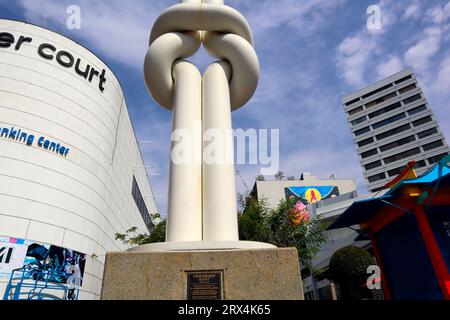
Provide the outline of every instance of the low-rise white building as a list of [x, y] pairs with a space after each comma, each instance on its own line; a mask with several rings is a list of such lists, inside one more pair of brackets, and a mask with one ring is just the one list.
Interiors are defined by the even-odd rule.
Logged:
[[303, 173], [299, 180], [282, 180], [260, 181], [256, 181], [252, 191], [251, 195], [259, 200], [265, 199], [270, 208], [274, 208], [279, 204], [281, 200], [289, 198], [291, 196], [300, 197], [311, 202], [315, 202], [338, 196], [336, 195], [352, 192], [356, 189], [356, 183], [354, 179], [320, 179], [309, 173]]
[[[357, 186], [355, 180], [351, 179], [320, 179], [308, 173], [302, 173], [300, 180], [262, 181], [256, 181], [251, 195], [257, 199], [266, 201], [270, 208], [275, 208], [282, 201], [294, 196], [306, 203], [310, 217], [318, 218], [326, 224], [330, 224], [338, 218], [353, 202], [375, 196], [374, 194], [359, 196], [356, 190]], [[332, 255], [339, 249], [350, 245], [362, 247], [366, 249], [370, 248], [370, 241], [354, 241], [358, 234], [350, 228], [345, 229], [329, 230], [325, 232], [326, 241], [322, 246], [320, 251], [312, 262], [315, 269], [320, 270], [327, 269]], [[334, 290], [329, 280], [317, 278], [310, 271], [305, 268], [302, 270], [303, 286], [305, 299], [314, 300], [323, 300], [336, 298]]]

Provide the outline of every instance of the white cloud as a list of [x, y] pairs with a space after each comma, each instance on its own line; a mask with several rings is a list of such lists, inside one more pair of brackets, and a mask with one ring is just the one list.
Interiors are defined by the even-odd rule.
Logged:
[[387, 61], [380, 63], [377, 67], [377, 73], [379, 77], [380, 78], [384, 78], [401, 71], [403, 68], [403, 64], [401, 60], [398, 56], [391, 56]]
[[[373, 74], [373, 68], [371, 69], [373, 63], [382, 59], [381, 54], [385, 54], [385, 47], [382, 42], [388, 31], [393, 27], [396, 22], [397, 17], [403, 9], [402, 3], [397, 1], [381, 0], [377, 5], [381, 10], [381, 30], [368, 30], [365, 23], [360, 30], [355, 32], [348, 36], [337, 46], [336, 65], [341, 77], [347, 83], [356, 88], [363, 87], [369, 81], [375, 81], [376, 74]], [[396, 69], [402, 64], [398, 58], [397, 60], [388, 61], [389, 63], [382, 61], [377, 71], [377, 75], [388, 73], [388, 67]]]
[[[327, 179], [334, 174], [337, 179], [350, 179], [354, 178], [356, 180], [359, 191], [363, 193], [367, 192], [366, 185], [358, 159], [353, 146], [344, 147], [330, 146], [324, 146], [319, 150], [310, 148], [292, 153], [291, 155], [282, 161], [282, 167], [285, 171], [287, 176], [292, 175], [298, 177], [300, 173], [305, 172], [309, 172], [323, 179]], [[299, 168], [302, 168], [301, 172], [298, 172]]]
[[420, 3], [417, 1], [415, 1], [415, 2], [409, 5], [406, 9], [402, 17], [404, 19], [415, 19], [419, 17], [420, 17], [421, 9]]
[[429, 27], [424, 32], [424, 36], [413, 46], [408, 49], [405, 53], [405, 61], [411, 66], [418, 71], [422, 71], [428, 68], [430, 63], [431, 58], [439, 51], [441, 45], [442, 37], [442, 33], [440, 28], [436, 27]]
[[[169, 1], [144, 1], [140, 0], [128, 1], [113, 0], [105, 1], [78, 0], [77, 4], [81, 9], [81, 25], [82, 29], [73, 31], [65, 30], [68, 35], [79, 37], [88, 43], [103, 55], [126, 65], [141, 68], [148, 46], [148, 40], [152, 25], [158, 14], [167, 7]], [[44, 25], [55, 25], [61, 29], [65, 28], [67, 16], [66, 9], [71, 3], [66, 1], [54, 0], [37, 1], [33, 0], [18, 0], [24, 9], [24, 13], [28, 21]]]
[[[147, 48], [148, 39], [153, 23], [159, 14], [171, 5], [178, 3], [176, 0], [150, 1], [139, 0], [127, 1], [118, 0], [100, 1], [79, 0], [75, 3], [81, 8], [82, 30], [74, 31], [73, 35], [80, 37], [91, 44], [104, 55], [126, 65], [141, 68]], [[258, 6], [254, 2], [238, 0], [229, 0], [226, 4], [239, 7], [240, 11], [246, 15], [255, 33], [285, 24], [295, 27], [302, 33], [311, 33], [322, 27], [326, 21], [325, 16], [347, 0], [307, 0], [300, 3], [289, 0], [272, 1], [266, 0], [258, 0]], [[65, 28], [67, 18], [66, 9], [72, 2], [57, 0], [18, 0], [24, 9], [26, 17], [29, 21], [44, 25], [55, 24], [60, 28]]]
[[338, 69], [341, 73], [341, 77], [348, 83], [356, 87], [362, 86], [365, 84], [364, 75], [368, 62], [371, 57], [373, 52], [377, 49], [377, 45], [373, 37], [365, 33], [363, 33], [345, 38], [338, 47], [336, 61]]
[[444, 6], [439, 5], [427, 11], [426, 16], [432, 21], [436, 24], [441, 24], [450, 18], [450, 1]]
[[449, 97], [450, 95], [450, 53], [448, 53], [439, 66], [439, 68], [436, 79], [435, 80], [432, 89], [434, 92], [442, 97]]
[[340, 6], [348, 0], [305, 0], [301, 1], [283, 0], [279, 0], [275, 1], [267, 0], [250, 1], [246, 0], [231, 0], [226, 2], [229, 5], [239, 8], [247, 17], [255, 33], [285, 25], [297, 28], [300, 32], [307, 33], [322, 28], [326, 21], [326, 16], [335, 11]]
[[[395, 0], [396, 1], [390, 0], [382, 0], [375, 4], [377, 6], [381, 9], [381, 29], [375, 29], [369, 30], [370, 33], [375, 34], [384, 34], [388, 31], [398, 22], [399, 16], [402, 16], [405, 7], [405, 3], [403, 1]], [[368, 19], [371, 16], [367, 15], [367, 16]]]

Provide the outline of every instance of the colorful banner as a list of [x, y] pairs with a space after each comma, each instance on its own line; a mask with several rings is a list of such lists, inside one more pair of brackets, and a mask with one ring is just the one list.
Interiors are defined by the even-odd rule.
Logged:
[[85, 265], [86, 255], [73, 250], [63, 248], [49, 244], [14, 238], [0, 237], [0, 278], [8, 281], [13, 270], [24, 269], [24, 279], [29, 279], [54, 283], [68, 284], [70, 281], [72, 284], [75, 280], [77, 286], [81, 286]]
[[0, 277], [10, 274], [14, 270], [22, 267], [24, 263], [26, 257], [28, 246], [16, 241], [13, 239], [4, 242], [4, 238], [0, 238]]
[[301, 201], [305, 205], [311, 204], [319, 201], [335, 197], [339, 195], [339, 191], [338, 187], [334, 186], [300, 186], [296, 187], [291, 187], [285, 188], [285, 193], [286, 199], [294, 199], [297, 201]]
[[310, 214], [308, 210], [308, 205], [322, 200], [331, 198], [335, 197], [339, 195], [339, 191], [338, 187], [332, 186], [297, 186], [285, 188], [285, 194], [286, 200], [294, 200], [292, 209], [288, 213], [290, 223], [293, 225], [298, 225], [305, 221], [310, 220]]

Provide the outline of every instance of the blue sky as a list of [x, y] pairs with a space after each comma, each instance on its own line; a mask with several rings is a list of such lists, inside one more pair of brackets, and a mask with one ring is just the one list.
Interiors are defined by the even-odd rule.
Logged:
[[[341, 102], [343, 96], [407, 67], [414, 69], [446, 137], [450, 135], [450, 0], [379, 0], [225, 0], [227, 4], [237, 9], [246, 16], [254, 32], [256, 49], [261, 65], [261, 78], [258, 90], [249, 104], [233, 113], [233, 127], [238, 128], [280, 128], [280, 168], [287, 175], [299, 176], [301, 172], [310, 172], [321, 178], [328, 178], [333, 174], [338, 178], [356, 178], [361, 194], [367, 191]], [[148, 94], [143, 82], [142, 65], [148, 46], [148, 37], [154, 21], [165, 8], [178, 2], [174, 0], [13, 0], [0, 0], [0, 17], [23, 20], [49, 28], [76, 40], [92, 50], [110, 66], [121, 81], [138, 140], [154, 141], [140, 145], [146, 164], [150, 166], [150, 178], [160, 212], [165, 216], [166, 210], [171, 113], [157, 105]], [[81, 6], [82, 30], [66, 29], [67, 7], [73, 4]], [[376, 4], [381, 8], [382, 28], [376, 31], [368, 30], [366, 22], [368, 18], [366, 11], [368, 6]], [[239, 169], [247, 185], [251, 188], [260, 168], [254, 165], [239, 165]], [[201, 51], [192, 59], [203, 68], [211, 60]], [[239, 193], [245, 192], [244, 185], [238, 177], [236, 182]]]

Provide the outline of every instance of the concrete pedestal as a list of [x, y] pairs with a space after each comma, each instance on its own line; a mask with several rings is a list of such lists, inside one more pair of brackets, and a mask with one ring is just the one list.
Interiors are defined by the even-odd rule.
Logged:
[[111, 252], [107, 254], [103, 281], [102, 300], [186, 300], [189, 292], [206, 292], [202, 289], [208, 289], [208, 283], [201, 288], [196, 287], [192, 280], [194, 275], [220, 275], [220, 285], [211, 287], [209, 291], [221, 290], [220, 296], [226, 300], [303, 300], [303, 294], [297, 250], [294, 248], [276, 249], [254, 249], [207, 251], [149, 252]]

